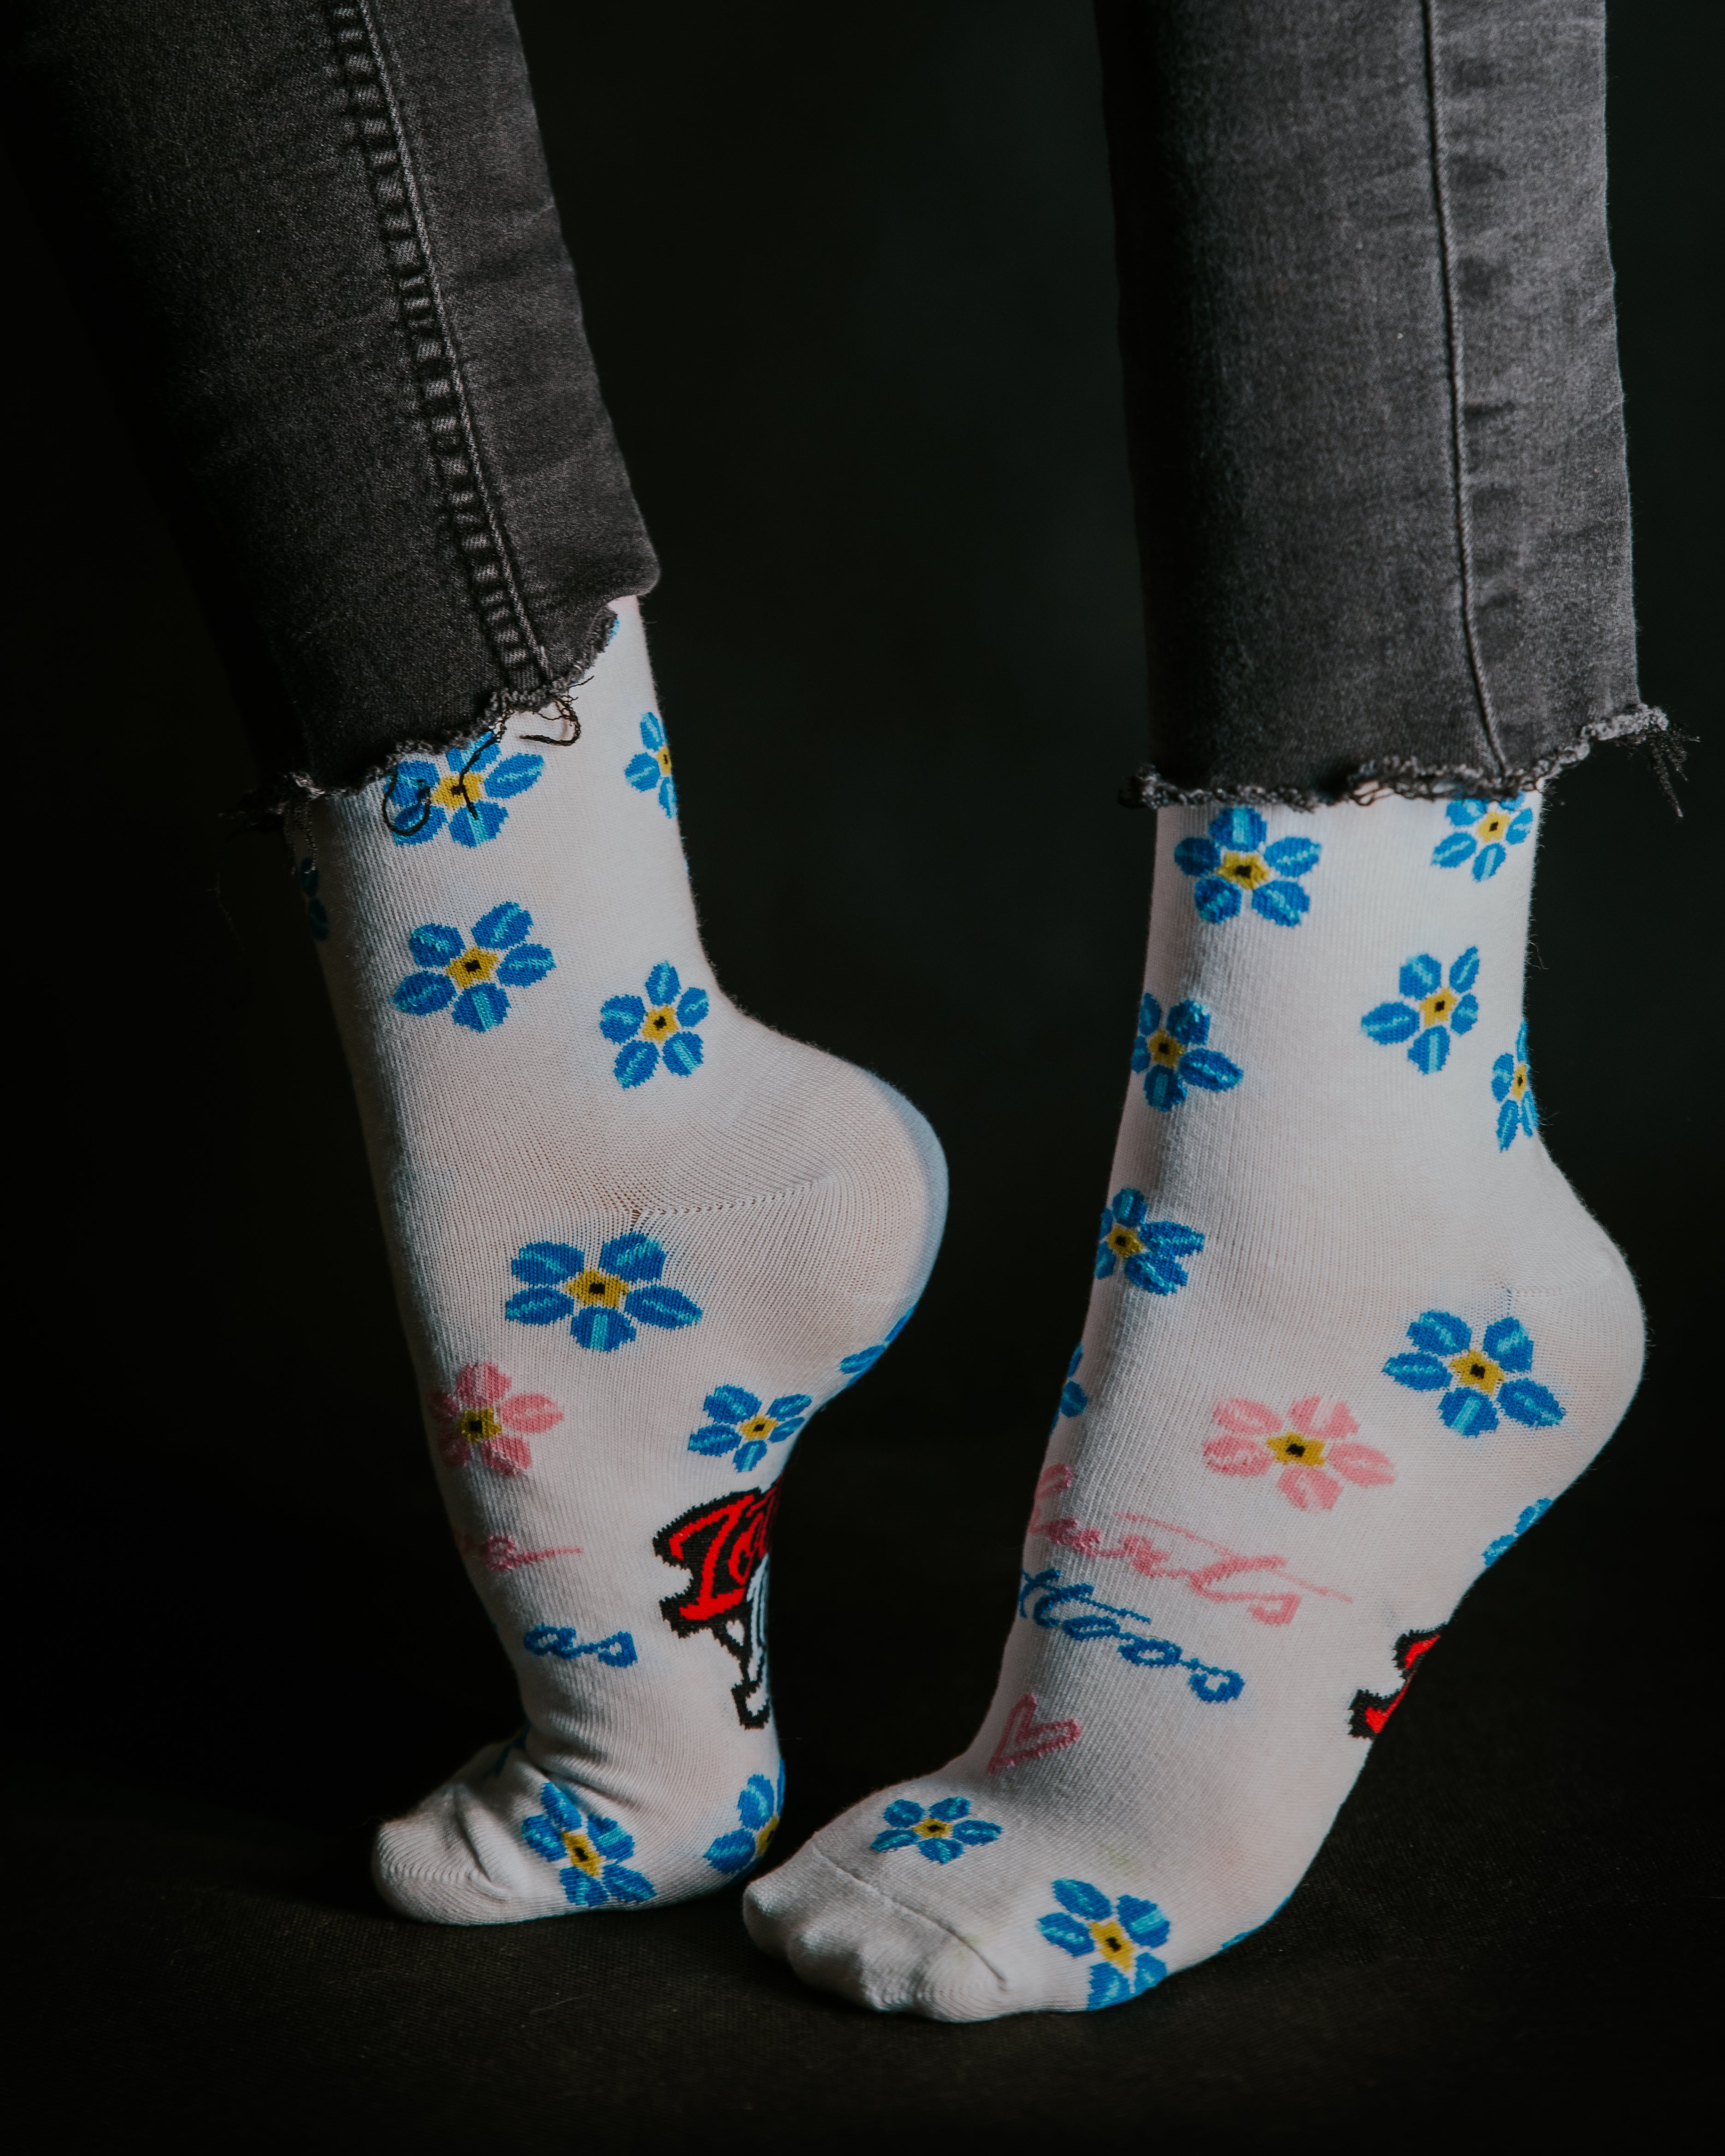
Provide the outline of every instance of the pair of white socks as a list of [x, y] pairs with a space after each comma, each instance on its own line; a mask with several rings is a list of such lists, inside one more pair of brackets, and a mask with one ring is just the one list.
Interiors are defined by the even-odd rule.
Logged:
[[[1308, 1865], [1376, 1735], [1466, 1586], [1589, 1461], [1621, 1417], [1640, 1371], [1640, 1312], [1623, 1264], [1543, 1152], [1527, 1080], [1521, 998], [1538, 800], [1162, 811], [1145, 992], [1084, 1337], [1061, 1394], [993, 1706], [970, 1749], [943, 1769], [856, 1806], [747, 1892], [750, 1931], [809, 1979], [873, 2007], [961, 2020], [1125, 2000], [1266, 1921]], [[619, 602], [618, 633], [577, 699], [582, 738], [567, 747], [521, 738], [402, 767], [390, 787], [314, 808], [317, 926], [360, 1098], [436, 1460], [469, 1568], [519, 1672], [527, 1720], [377, 1839], [377, 1882], [398, 1909], [445, 1922], [485, 1922], [680, 1899], [745, 1872], [766, 1853], [783, 1794], [765, 1656], [764, 1591], [776, 1478], [803, 1424], [886, 1348], [922, 1290], [942, 1225], [944, 1169], [927, 1126], [881, 1081], [761, 1028], [727, 1003], [705, 965], [675, 827], [674, 786], [635, 605]]]

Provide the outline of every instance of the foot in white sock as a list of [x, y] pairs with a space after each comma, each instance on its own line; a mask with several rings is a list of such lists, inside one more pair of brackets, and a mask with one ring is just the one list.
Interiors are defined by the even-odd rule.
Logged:
[[1593, 1459], [1633, 1395], [1642, 1353], [1640, 1306], [1625, 1266], [1548, 1157], [1537, 1133], [1520, 1010], [1537, 802], [1429, 803], [1397, 798], [1316, 812], [1162, 812], [1145, 995], [1084, 1341], [1065, 1387], [1027, 1539], [1021, 1593], [992, 1711], [970, 1749], [943, 1769], [853, 1807], [745, 1897], [751, 1933], [809, 1979], [871, 2007], [959, 2020], [1123, 2001], [1264, 1923], [1299, 1881], [1381, 1728], [1462, 1592]]
[[353, 1073], [440, 1478], [470, 1572], [519, 1675], [528, 1721], [377, 1837], [375, 1877], [398, 1910], [448, 1922], [486, 1922], [674, 1900], [716, 1887], [756, 1861], [776, 1825], [783, 1789], [764, 1656], [765, 1563], [779, 1472], [806, 1419], [875, 1358], [922, 1291], [944, 1213], [944, 1164], [922, 1117], [880, 1081], [753, 1023], [718, 991], [701, 953], [637, 607], [623, 601], [617, 634], [577, 701], [582, 737], [572, 747], [536, 747], [557, 722], [518, 721], [501, 745], [403, 765], [392, 784], [312, 811], [320, 946]]

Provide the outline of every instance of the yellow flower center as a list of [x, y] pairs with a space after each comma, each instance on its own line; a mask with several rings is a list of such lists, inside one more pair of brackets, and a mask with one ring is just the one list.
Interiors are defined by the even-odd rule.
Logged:
[[431, 792], [430, 801], [452, 813], [465, 808], [482, 798], [484, 780], [478, 772], [470, 772], [465, 774], [453, 774], [442, 780]]
[[1117, 1225], [1105, 1236], [1105, 1245], [1117, 1257], [1126, 1259], [1136, 1255], [1146, 1247], [1142, 1240], [1130, 1229], [1122, 1225]]
[[619, 1277], [592, 1267], [564, 1282], [564, 1291], [583, 1306], [615, 1308], [621, 1305], [629, 1291], [629, 1284]]
[[672, 767], [670, 753], [668, 746], [660, 748], [656, 753], [656, 760], [663, 775], [669, 776]]
[[489, 980], [500, 963], [500, 953], [472, 947], [444, 969], [461, 987], [470, 987]]
[[589, 1876], [598, 1876], [603, 1868], [603, 1859], [586, 1834], [565, 1830], [561, 1838], [572, 1864]]
[[1090, 1923], [1087, 1927], [1097, 1948], [1105, 1959], [1123, 1972], [1130, 1971], [1135, 1958], [1135, 1949], [1117, 1919]]
[[1510, 819], [1501, 811], [1492, 810], [1475, 826], [1481, 844], [1489, 843], [1499, 839], [1507, 828]]
[[1271, 880], [1272, 871], [1256, 853], [1227, 852], [1224, 855], [1219, 871], [1222, 876], [1248, 890], [1252, 890]]
[[1517, 1064], [1515, 1068], [1509, 1090], [1509, 1097], [1518, 1101], [1527, 1090], [1529, 1081], [1528, 1069], [1525, 1064]]
[[495, 1440], [500, 1435], [501, 1426], [498, 1418], [489, 1407], [467, 1409], [460, 1417], [459, 1427], [461, 1436], [472, 1445], [480, 1445]]
[[1501, 1366], [1481, 1353], [1469, 1351], [1451, 1359], [1447, 1366], [1461, 1384], [1478, 1389], [1488, 1395], [1494, 1393], [1503, 1379], [1504, 1373]]
[[778, 1427], [778, 1420], [763, 1412], [738, 1424], [739, 1435], [747, 1439], [764, 1440]]
[[1147, 1055], [1152, 1061], [1169, 1069], [1175, 1067], [1185, 1051], [1183, 1046], [1165, 1029], [1159, 1029], [1147, 1040], [1146, 1045]]
[[669, 1004], [649, 1009], [641, 1024], [640, 1032], [647, 1039], [656, 1041], [664, 1040], [679, 1029], [674, 1008]]
[[757, 1857], [763, 1854], [772, 1840], [780, 1823], [778, 1815], [775, 1815], [756, 1833], [755, 1840]]
[[1459, 999], [1454, 989], [1441, 988], [1425, 998], [1419, 1006], [1424, 1024], [1428, 1027], [1438, 1024], [1446, 1019], [1455, 1007]]
[[914, 1833], [924, 1838], [942, 1838], [951, 1835], [952, 1828], [948, 1822], [932, 1818], [924, 1820], [915, 1827]]
[[1296, 1432], [1291, 1431], [1266, 1441], [1266, 1447], [1274, 1455], [1291, 1466], [1316, 1467], [1322, 1465], [1327, 1450], [1324, 1443]]

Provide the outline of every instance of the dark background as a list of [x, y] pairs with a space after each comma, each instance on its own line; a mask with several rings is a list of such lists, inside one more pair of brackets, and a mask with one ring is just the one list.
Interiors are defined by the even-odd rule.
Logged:
[[[1605, 750], [1559, 783], [1540, 861], [1528, 1013], [1548, 1141], [1638, 1271], [1652, 1322], [1648, 1379], [1621, 1435], [1571, 1496], [1473, 1592], [1292, 1902], [1269, 1930], [1132, 2007], [957, 2029], [870, 2017], [809, 1990], [747, 1946], [732, 1891], [644, 1917], [465, 1932], [408, 1926], [374, 1902], [364, 1876], [367, 1832], [515, 1718], [511, 1682], [440, 1521], [341, 1055], [278, 840], [221, 836], [249, 766], [210, 644], [47, 258], [13, 192], [14, 560], [9, 838], [31, 852], [10, 942], [22, 1327], [11, 1342], [16, 1477], [8, 1730], [33, 2046], [69, 2147], [155, 2120], [192, 2145], [295, 2146], [347, 2128], [383, 2146], [785, 2148], [941, 2133], [1010, 2148], [1195, 2136], [1228, 2148], [1631, 2120], [1651, 2138], [1682, 2096], [1699, 2030], [1684, 2008], [1703, 1921], [1696, 1738], [1716, 1699], [1702, 1523], [1717, 1512], [1717, 1321], [1698, 1282], [1720, 1216], [1706, 1194], [1706, 1049], [1719, 909], [1717, 780], [1698, 750], [1676, 824], [1641, 756]], [[927, 1301], [891, 1358], [821, 1419], [788, 1472], [772, 1620], [793, 1842], [855, 1796], [957, 1749], [987, 1702], [1034, 1467], [1083, 1302], [1137, 994], [1153, 825], [1112, 801], [1142, 751], [1142, 668], [1112, 328], [1111, 236], [1091, 28], [1076, 0], [877, 0], [866, 10], [651, 0], [606, 11], [520, 0], [550, 157], [607, 393], [665, 573], [646, 608], [712, 960], [747, 1009], [882, 1072], [932, 1116], [952, 1164], [952, 1224]], [[1716, 470], [1705, 485], [1702, 233], [1710, 124], [1701, 7], [1647, 3], [1612, 18], [1612, 178], [1646, 696], [1697, 731], [1717, 665]]]

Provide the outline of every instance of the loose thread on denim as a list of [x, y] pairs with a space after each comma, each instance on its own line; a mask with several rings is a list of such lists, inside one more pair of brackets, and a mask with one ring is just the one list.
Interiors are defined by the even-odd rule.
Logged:
[[572, 746], [581, 738], [582, 727], [570, 697], [560, 695], [550, 700], [549, 705], [541, 707], [541, 712], [554, 707], [570, 730], [562, 736], [522, 734], [520, 739], [560, 747]]
[[1445, 172], [1445, 144], [1440, 95], [1440, 73], [1434, 0], [1422, 0], [1421, 12], [1427, 82], [1430, 153], [1434, 206], [1437, 227], [1450, 407], [1451, 471], [1460, 586], [1460, 608], [1465, 646], [1485, 737], [1499, 765], [1499, 786], [1508, 765], [1497, 731], [1476, 632], [1471, 523], [1468, 500], [1465, 409], [1465, 358], [1461, 324], [1457, 303], [1454, 241]]
[[1676, 819], [1683, 820], [1683, 812], [1673, 782], [1686, 776], [1683, 767], [1686, 759], [1686, 748], [1698, 737], [1680, 735], [1673, 728], [1661, 733], [1646, 735], [1640, 745], [1645, 750], [1658, 783]]

